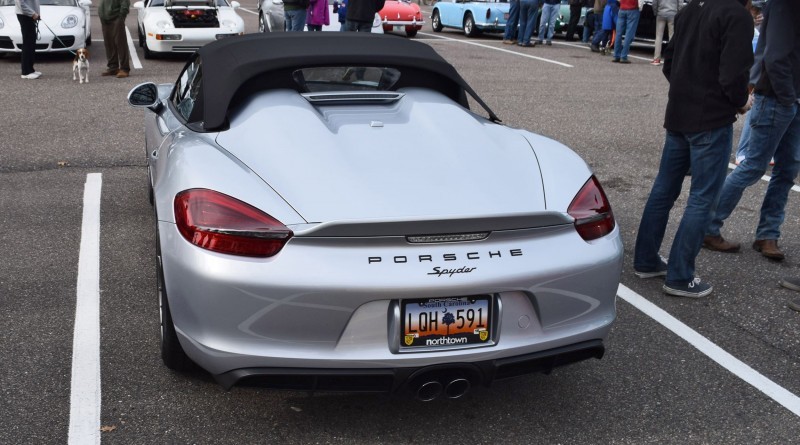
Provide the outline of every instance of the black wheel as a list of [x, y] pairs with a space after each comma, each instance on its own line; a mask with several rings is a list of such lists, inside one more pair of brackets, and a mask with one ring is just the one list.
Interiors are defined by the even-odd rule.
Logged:
[[92, 42], [92, 38], [91, 34], [89, 34], [86, 39], [85, 42], [85, 47], [87, 47], [91, 46]]
[[474, 19], [471, 13], [467, 13], [464, 18], [463, 27], [464, 34], [468, 37], [472, 37], [476, 36], [479, 32], [475, 25]]
[[138, 34], [138, 38], [139, 46], [141, 47], [145, 46], [144, 45], [145, 40], [144, 35], [141, 29], [137, 27]]
[[165, 286], [163, 270], [161, 259], [160, 241], [157, 234], [157, 255], [156, 259], [157, 273], [157, 288], [160, 313], [160, 345], [162, 361], [170, 369], [183, 372], [192, 370], [195, 366], [194, 364], [185, 353], [179, 342], [174, 326], [168, 302], [168, 298]]
[[154, 59], [155, 57], [155, 53], [150, 50], [147, 44], [146, 39], [144, 39], [143, 42], [143, 48], [144, 58], [147, 59]]
[[432, 23], [432, 30], [435, 32], [441, 32], [443, 28], [442, 23], [441, 25], [440, 15], [438, 9], [435, 9], [432, 14], [431, 25]]
[[259, 11], [259, 20], [258, 24], [259, 28], [259, 32], [263, 33], [266, 32], [270, 32], [269, 26], [266, 21], [264, 16], [263, 11]]
[[406, 28], [406, 33], [407, 37], [411, 38], [416, 36], [419, 30], [411, 28]]

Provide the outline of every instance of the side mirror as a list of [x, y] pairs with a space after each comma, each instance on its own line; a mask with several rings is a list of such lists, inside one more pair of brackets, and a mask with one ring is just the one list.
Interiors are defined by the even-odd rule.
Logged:
[[91, 0], [80, 0], [79, 2], [79, 6], [86, 7], [88, 7], [92, 5], [92, 4]]
[[136, 9], [143, 9], [144, 7], [144, 2], [142, 1], [138, 1], [134, 3], [133, 6]]
[[148, 108], [155, 112], [156, 112], [160, 109], [161, 103], [159, 96], [158, 86], [150, 81], [136, 86], [128, 93], [128, 101], [131, 106], [139, 108]]
[[240, 4], [238, 1], [232, 1], [231, 3], [231, 7], [235, 9], [240, 8], [241, 5]]

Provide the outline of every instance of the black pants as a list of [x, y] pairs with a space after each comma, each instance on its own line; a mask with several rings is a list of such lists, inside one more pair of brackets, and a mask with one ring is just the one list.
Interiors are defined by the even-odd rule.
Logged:
[[570, 5], [570, 18], [565, 38], [568, 42], [569, 41], [573, 40], [581, 14], [582, 8], [581, 3], [576, 5]]
[[36, 33], [36, 22], [30, 17], [25, 15], [17, 14], [17, 17], [20, 24], [21, 32], [23, 41], [21, 59], [21, 75], [27, 75], [34, 72]]

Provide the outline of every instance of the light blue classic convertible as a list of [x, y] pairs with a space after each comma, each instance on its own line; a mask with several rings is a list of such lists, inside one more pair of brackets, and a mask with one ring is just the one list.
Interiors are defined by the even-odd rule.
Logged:
[[440, 32], [444, 27], [462, 29], [465, 35], [472, 37], [481, 32], [504, 32], [509, 13], [510, 4], [506, 2], [472, 0], [468, 1], [460, 0], [442, 0], [437, 2], [433, 8], [431, 18], [433, 32]]

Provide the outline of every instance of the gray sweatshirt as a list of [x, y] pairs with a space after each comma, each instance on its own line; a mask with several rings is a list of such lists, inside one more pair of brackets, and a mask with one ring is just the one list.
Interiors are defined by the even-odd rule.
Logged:
[[669, 19], [673, 19], [682, 5], [683, 0], [652, 0], [652, 8], [655, 16]]
[[18, 14], [27, 16], [32, 17], [34, 13], [41, 15], [40, 12], [40, 5], [39, 0], [15, 0], [15, 13]]

